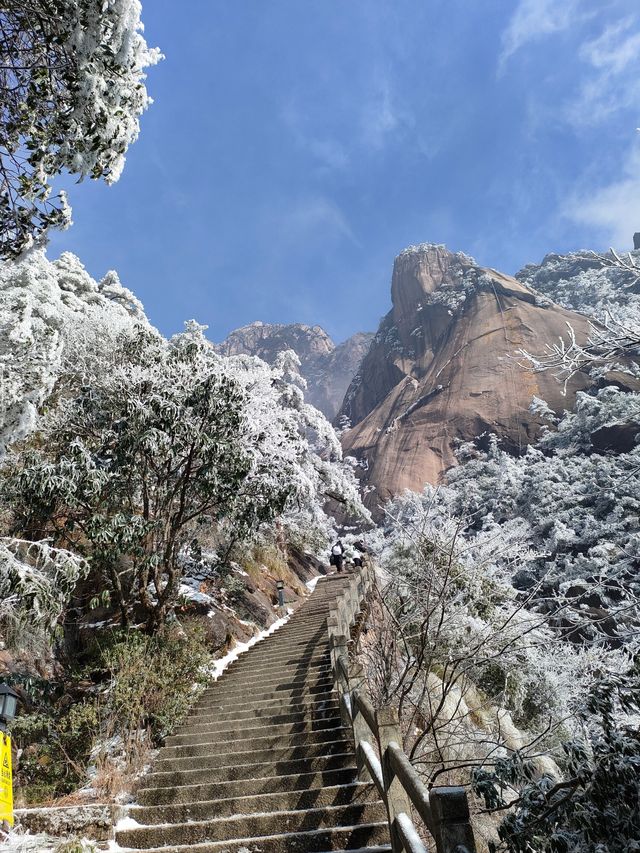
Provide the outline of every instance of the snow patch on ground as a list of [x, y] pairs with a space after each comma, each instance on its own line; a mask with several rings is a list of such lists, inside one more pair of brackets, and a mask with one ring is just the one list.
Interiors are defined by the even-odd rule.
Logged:
[[316, 586], [319, 581], [323, 576], [321, 575], [317, 575], [319, 576], [313, 578], [310, 580], [306, 582], [306, 587], [309, 589], [310, 593], [314, 591]]
[[133, 818], [129, 816], [124, 816], [119, 819], [116, 825], [115, 830], [116, 832], [135, 829], [140, 828], [141, 824]]
[[293, 613], [293, 609], [288, 609], [287, 614], [283, 617], [275, 622], [268, 628], [264, 630], [246, 642], [238, 644], [222, 658], [215, 660], [209, 669], [209, 673], [214, 681], [218, 679], [230, 664], [245, 652], [257, 643], [271, 635], [285, 624]]
[[179, 592], [179, 597], [183, 600], [210, 605], [215, 603], [213, 598], [207, 594], [193, 588], [193, 585], [188, 582], [192, 579], [185, 579], [185, 582], [180, 585]]

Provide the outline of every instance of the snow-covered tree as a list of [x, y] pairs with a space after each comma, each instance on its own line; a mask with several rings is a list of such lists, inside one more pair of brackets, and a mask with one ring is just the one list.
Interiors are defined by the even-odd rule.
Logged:
[[492, 770], [477, 769], [474, 774], [474, 787], [490, 810], [500, 809], [506, 816], [498, 829], [500, 842], [489, 845], [491, 851], [504, 850], [510, 853], [605, 853], [635, 853], [640, 835], [640, 734], [634, 722], [640, 712], [640, 681], [637, 666], [621, 673], [598, 673], [578, 714], [582, 729], [575, 737], [562, 741], [564, 778], [536, 774], [534, 765], [518, 751], [496, 764]]
[[271, 479], [274, 491], [279, 491], [281, 481], [289, 484], [290, 493], [280, 517], [281, 526], [290, 538], [324, 547], [335, 533], [332, 518], [324, 511], [328, 500], [339, 501], [348, 513], [365, 521], [369, 520], [369, 514], [362, 505], [352, 464], [343, 460], [341, 446], [334, 429], [321, 412], [305, 402], [298, 371], [299, 359], [292, 350], [280, 354], [273, 368], [256, 357], [236, 356], [224, 360], [226, 367], [247, 393], [247, 415], [245, 439], [247, 450], [254, 458], [254, 468], [241, 493], [252, 513], [259, 505], [250, 488], [255, 477], [258, 483]]
[[236, 542], [244, 542], [262, 527], [280, 517], [283, 530], [327, 537], [330, 523], [322, 508], [329, 497], [339, 498], [363, 514], [351, 466], [342, 463], [338, 439], [323, 415], [304, 403], [300, 389], [289, 383], [292, 354], [286, 354], [273, 369], [258, 359], [219, 357], [203, 336], [203, 327], [191, 322], [184, 333], [167, 341], [147, 325], [125, 327], [111, 337], [112, 351], [99, 351], [79, 368], [70, 365], [51, 395], [36, 438], [6, 462], [4, 492], [7, 511], [13, 514], [13, 533], [35, 540], [51, 538], [55, 544], [86, 556], [127, 624], [136, 609], [144, 614], [150, 630], [160, 625], [175, 603], [187, 548], [203, 534], [216, 539], [222, 560]]
[[35, 428], [38, 412], [64, 374], [66, 383], [84, 373], [90, 375], [97, 370], [106, 368], [105, 360], [114, 354], [113, 339], [122, 330], [138, 324], [148, 325], [142, 307], [132, 293], [121, 285], [115, 272], [109, 272], [99, 283], [92, 279], [74, 254], [65, 253], [56, 261], [50, 262], [41, 251], [32, 251], [16, 262], [5, 262], [0, 269], [0, 459], [8, 444], [26, 436]]
[[179, 340], [171, 347], [153, 330], [141, 328], [120, 337], [117, 364], [90, 377], [90, 381], [62, 399], [43, 421], [42, 434], [47, 449], [28, 448], [16, 458], [8, 477], [7, 488], [15, 526], [32, 538], [53, 537], [54, 543], [86, 555], [108, 588], [125, 624], [129, 621], [132, 602], [137, 601], [152, 629], [161, 623], [177, 595], [180, 574], [179, 559], [182, 546], [195, 525], [231, 511], [238, 488], [252, 467], [240, 441], [243, 390], [192, 340]]
[[145, 69], [160, 60], [160, 51], [148, 47], [142, 34], [140, 0], [5, 0], [0, 9], [0, 257], [14, 258], [53, 227], [64, 227], [70, 222], [70, 212], [63, 193], [52, 199], [50, 180], [63, 171], [112, 183], [117, 181], [123, 169], [127, 148], [138, 137], [140, 116], [150, 103], [145, 86]]
[[468, 783], [471, 767], [495, 768], [514, 751], [531, 757], [539, 775], [546, 772], [560, 776], [556, 761], [559, 739], [569, 731], [579, 731], [578, 708], [593, 679], [593, 672], [606, 666], [619, 670], [626, 661], [625, 655], [601, 642], [582, 647], [562, 639], [551, 626], [574, 610], [575, 602], [571, 597], [558, 595], [542, 613], [533, 606], [542, 581], [522, 595], [512, 584], [512, 575], [537, 556], [530, 546], [528, 523], [521, 519], [485, 524], [478, 530], [473, 519], [457, 516], [450, 511], [456, 496], [446, 488], [427, 487], [421, 495], [406, 494], [388, 503], [385, 523], [369, 540], [381, 566], [383, 583], [378, 600], [378, 611], [362, 644], [362, 652], [378, 702], [399, 704], [404, 725], [406, 746], [414, 763], [430, 782]]

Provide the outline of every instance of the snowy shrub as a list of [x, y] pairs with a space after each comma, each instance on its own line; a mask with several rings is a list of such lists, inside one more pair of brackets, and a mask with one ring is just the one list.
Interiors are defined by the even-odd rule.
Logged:
[[[211, 658], [201, 627], [187, 620], [182, 628], [168, 627], [151, 637], [134, 630], [105, 633], [85, 651], [84, 668], [66, 675], [66, 681], [23, 686], [28, 694], [27, 712], [20, 715], [13, 724], [12, 734], [20, 755], [15, 770], [17, 800], [28, 805], [68, 793], [90, 776], [92, 785], [99, 793], [113, 796], [126, 788], [148, 760], [149, 752], [183, 720], [194, 698], [194, 688], [199, 689], [207, 682], [206, 666]], [[104, 683], [86, 688], [88, 673], [104, 675]]]
[[498, 762], [490, 772], [483, 768], [474, 770], [474, 786], [488, 808], [506, 810], [506, 815], [499, 828], [500, 844], [490, 844], [490, 851], [504, 850], [510, 853], [528, 853], [533, 850], [543, 853], [630, 853], [637, 850], [640, 836], [640, 735], [632, 720], [640, 711], [640, 684], [637, 669], [619, 675], [599, 674], [578, 716], [583, 726], [575, 737], [562, 743], [564, 753], [560, 759], [564, 775], [559, 779], [544, 775], [537, 778], [531, 762], [518, 751]]
[[[399, 704], [406, 734], [405, 745], [414, 763], [430, 782], [468, 783], [471, 766], [493, 766], [513, 749], [538, 757], [545, 747], [552, 755], [565, 729], [577, 726], [575, 714], [595, 670], [606, 665], [621, 667], [621, 655], [603, 644], [580, 648], [558, 638], [550, 628], [551, 618], [564, 618], [572, 603], [558, 598], [547, 613], [536, 613], [530, 606], [539, 586], [523, 597], [511, 584], [512, 575], [536, 557], [529, 545], [529, 526], [518, 518], [499, 524], [488, 522], [476, 531], [472, 520], [454, 516], [449, 508], [455, 499], [451, 490], [427, 487], [422, 495], [407, 494], [388, 503], [385, 524], [368, 539], [382, 569], [382, 586], [372, 627], [360, 649], [378, 702]], [[538, 771], [557, 768], [553, 759], [539, 758]]]

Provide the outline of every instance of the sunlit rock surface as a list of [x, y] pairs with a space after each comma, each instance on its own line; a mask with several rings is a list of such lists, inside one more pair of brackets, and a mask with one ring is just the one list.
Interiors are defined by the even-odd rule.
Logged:
[[518, 453], [539, 435], [543, 422], [528, 410], [534, 395], [543, 399], [558, 413], [572, 405], [575, 392], [588, 384], [587, 376], [575, 376], [563, 397], [563, 387], [551, 373], [535, 374], [523, 367], [516, 356], [520, 348], [537, 354], [566, 334], [569, 322], [581, 339], [587, 335], [588, 318], [562, 308], [508, 275], [478, 266], [470, 257], [430, 243], [405, 249], [395, 260], [392, 284], [392, 310], [385, 316], [358, 373], [349, 387], [339, 415], [349, 418], [352, 427], [342, 439], [346, 451], [362, 461], [364, 479], [372, 487], [367, 500], [372, 507], [405, 489], [421, 490], [426, 482], [439, 483], [445, 470], [456, 464], [455, 445], [486, 433], [498, 434], [504, 447]]

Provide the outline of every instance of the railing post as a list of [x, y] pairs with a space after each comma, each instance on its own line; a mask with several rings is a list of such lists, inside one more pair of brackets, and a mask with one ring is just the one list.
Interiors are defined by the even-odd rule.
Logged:
[[[331, 645], [332, 638], [341, 634], [343, 634], [339, 627], [338, 622], [337, 610], [331, 610], [327, 619], [327, 631], [329, 639]], [[333, 654], [331, 657], [332, 665], [333, 663]]]
[[344, 679], [337, 661], [342, 656], [348, 657], [348, 647], [349, 639], [346, 635], [340, 634], [330, 636], [330, 657], [336, 688], [340, 696], [349, 690], [349, 685], [344, 683]]
[[[361, 742], [371, 743], [371, 735], [369, 727], [358, 708], [358, 704], [351, 698], [351, 702], [354, 742], [358, 768], [359, 779], [364, 782], [370, 782], [371, 778], [370, 774], [361, 758], [359, 747]], [[364, 670], [361, 664], [354, 664], [350, 666], [349, 675], [349, 682], [352, 698], [356, 691], [361, 694], [366, 694]]]
[[433, 787], [430, 792], [430, 801], [434, 826], [434, 835], [438, 853], [475, 853], [475, 842], [470, 822], [470, 816], [466, 791], [460, 787], [443, 787]]
[[386, 804], [390, 830], [392, 853], [402, 853], [404, 846], [395, 826], [395, 821], [398, 814], [404, 813], [411, 818], [411, 806], [409, 798], [400, 781], [395, 775], [392, 769], [387, 751], [389, 743], [394, 742], [402, 748], [402, 740], [397, 709], [391, 706], [386, 706], [376, 711], [377, 733], [386, 797]]

